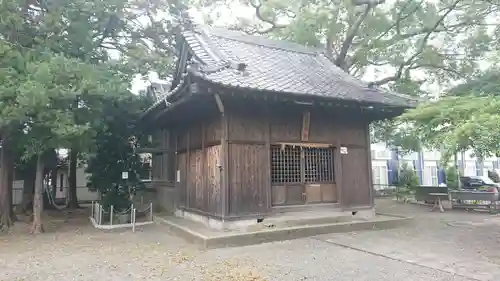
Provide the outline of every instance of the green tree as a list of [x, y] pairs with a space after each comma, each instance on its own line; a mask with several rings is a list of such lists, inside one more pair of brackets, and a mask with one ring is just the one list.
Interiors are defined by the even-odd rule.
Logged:
[[[0, 137], [3, 141], [2, 149], [6, 151], [8, 143], [21, 143], [26, 160], [32, 155], [40, 160], [45, 151], [63, 146], [71, 148], [73, 156], [90, 149], [100, 120], [106, 116], [100, 105], [102, 100], [114, 95], [123, 94], [136, 73], [145, 74], [154, 69], [164, 76], [171, 67], [175, 50], [172, 46], [175, 38], [174, 33], [183, 22], [182, 11], [187, 8], [181, 1], [157, 2], [142, 0], [106, 0], [92, 1], [76, 0], [14, 1], [0, 1]], [[11, 225], [8, 219], [10, 210], [9, 195], [9, 182], [4, 175], [0, 184], [0, 225]], [[40, 209], [41, 171], [43, 171], [43, 161], [38, 161], [36, 190], [34, 232], [41, 232]], [[3, 156], [2, 169], [11, 169], [14, 162]], [[21, 128], [22, 133], [19, 141], [6, 142]], [[70, 192], [72, 202], [76, 202], [76, 192]], [[73, 180], [77, 177], [72, 176], [72, 186], [76, 188]]]
[[[86, 171], [90, 176], [88, 179], [88, 187], [94, 190], [98, 190], [103, 196], [103, 207], [108, 209], [111, 204], [118, 210], [126, 209], [130, 206], [132, 198], [136, 192], [144, 188], [140, 178], [140, 172], [143, 167], [143, 163], [138, 151], [143, 141], [147, 140], [144, 134], [143, 127], [139, 125], [140, 116], [150, 103], [146, 98], [130, 94], [114, 101], [109, 100], [105, 101], [104, 108], [107, 113], [107, 118], [102, 124], [95, 137], [96, 145], [95, 153], [90, 157]], [[122, 180], [122, 172], [128, 172], [128, 179]]]
[[399, 122], [407, 128], [405, 134], [430, 148], [437, 149], [444, 148], [445, 152], [444, 157], [445, 162], [458, 153], [470, 149], [480, 159], [500, 153], [500, 129], [498, 125], [500, 121], [500, 99], [498, 95], [500, 91], [499, 75], [496, 71], [475, 77], [451, 90], [438, 100], [425, 103], [401, 116]]
[[419, 179], [414, 169], [410, 167], [407, 163], [404, 163], [401, 167], [399, 173], [399, 177], [397, 181], [397, 186], [402, 188], [402, 189], [410, 191], [415, 189], [419, 184]]
[[493, 182], [498, 183], [500, 182], [500, 175], [494, 170], [488, 170], [488, 175], [487, 173], [488, 178], [490, 178]]
[[448, 166], [446, 169], [445, 174], [446, 172], [446, 182], [448, 187], [454, 189], [458, 189], [459, 187], [459, 172], [455, 166]]

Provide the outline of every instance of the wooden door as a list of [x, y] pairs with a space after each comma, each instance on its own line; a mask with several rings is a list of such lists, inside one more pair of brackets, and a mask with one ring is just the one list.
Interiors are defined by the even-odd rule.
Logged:
[[366, 148], [356, 147], [348, 147], [345, 155], [338, 153], [341, 160], [341, 171], [342, 175], [341, 180], [341, 199], [342, 207], [346, 209], [364, 207], [371, 207], [373, 204], [372, 195], [373, 197], [372, 189], [372, 185], [368, 168], [371, 170], [371, 163], [369, 162], [368, 151]]
[[307, 198], [303, 184], [289, 184], [285, 185], [275, 185], [271, 187], [272, 189], [271, 196], [272, 202], [272, 206], [293, 205], [300, 205], [305, 204]]

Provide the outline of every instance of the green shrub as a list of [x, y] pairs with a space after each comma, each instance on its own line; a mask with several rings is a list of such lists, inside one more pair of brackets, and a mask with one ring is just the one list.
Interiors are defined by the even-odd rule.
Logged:
[[500, 183], [500, 177], [498, 173], [496, 171], [492, 170], [488, 170], [488, 176], [492, 181], [496, 183]]
[[446, 169], [445, 174], [446, 172], [446, 183], [449, 188], [454, 189], [458, 189], [459, 187], [459, 179], [458, 181], [459, 173], [455, 166], [450, 166]]

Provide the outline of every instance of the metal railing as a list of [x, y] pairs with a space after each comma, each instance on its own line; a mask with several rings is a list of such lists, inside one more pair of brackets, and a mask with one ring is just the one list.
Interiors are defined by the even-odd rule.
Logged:
[[[90, 219], [94, 227], [101, 229], [107, 229], [124, 228], [131, 227], [133, 232], [135, 232], [136, 226], [140, 226], [154, 223], [153, 222], [153, 206], [151, 201], [145, 209], [141, 210], [143, 211], [137, 209], [133, 204], [127, 209], [124, 211], [117, 211], [112, 204], [107, 212], [99, 202], [92, 202]], [[145, 220], [137, 221], [137, 213], [145, 215], [140, 217], [145, 217]]]

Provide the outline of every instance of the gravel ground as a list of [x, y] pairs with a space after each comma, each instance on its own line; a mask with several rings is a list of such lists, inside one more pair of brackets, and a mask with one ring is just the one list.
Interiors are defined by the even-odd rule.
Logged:
[[[346, 280], [388, 281], [411, 280], [454, 280], [459, 281], [486, 280], [404, 260], [405, 249], [399, 249], [409, 237], [429, 237], [429, 241], [448, 239], [466, 239], [466, 235], [477, 235], [486, 242], [494, 241], [494, 233], [486, 234], [481, 231], [477, 233], [470, 229], [481, 228], [493, 232], [492, 226], [467, 227], [470, 224], [462, 224], [458, 227], [443, 227], [443, 214], [450, 221], [457, 217], [461, 217], [460, 221], [484, 223], [485, 214], [473, 215], [462, 213], [451, 213], [429, 215], [427, 211], [419, 206], [396, 205], [380, 201], [380, 209], [401, 213], [421, 211], [422, 215], [412, 226], [389, 231], [372, 231], [353, 234], [334, 234], [302, 239], [243, 247], [202, 251], [167, 233], [161, 225], [148, 226], [138, 231], [103, 232], [93, 229], [84, 218], [52, 219], [52, 223], [46, 226], [48, 233], [35, 237], [26, 235], [27, 227], [19, 222], [11, 234], [0, 234], [0, 280], [134, 280], [194, 280], [251, 281], [274, 280], [286, 281], [309, 280], [341, 281]], [[481, 242], [471, 242], [464, 240], [461, 245], [464, 250], [464, 257], [475, 251], [473, 247], [479, 247], [482, 253], [475, 253], [486, 261], [495, 257], [495, 252]], [[393, 258], [387, 253], [369, 252], [369, 243], [380, 243], [392, 248], [401, 255]], [[352, 242], [352, 235], [357, 235], [356, 240], [369, 241], [360, 244], [357, 250], [346, 247]], [[457, 229], [461, 234], [455, 238], [449, 229]], [[423, 222], [426, 230], [420, 231]], [[413, 251], [416, 247], [407, 249]]]

